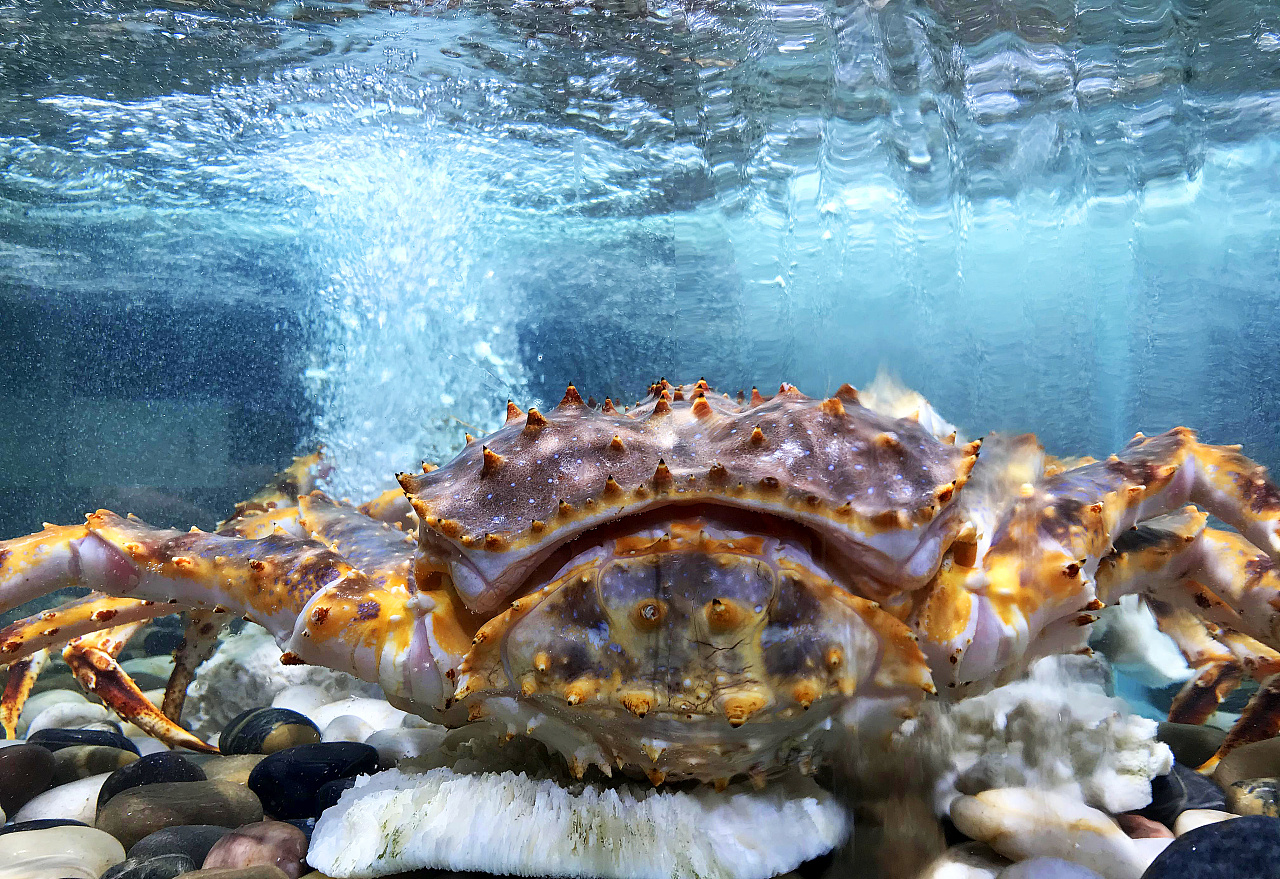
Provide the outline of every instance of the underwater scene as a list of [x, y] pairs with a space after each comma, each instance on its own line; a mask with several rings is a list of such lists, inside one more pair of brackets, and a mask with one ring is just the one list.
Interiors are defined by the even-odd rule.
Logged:
[[611, 879], [1195, 879], [1280, 877], [1280, 420], [1280, 4], [1260, 0], [0, 0], [0, 565], [0, 879], [346, 879], [504, 875]]

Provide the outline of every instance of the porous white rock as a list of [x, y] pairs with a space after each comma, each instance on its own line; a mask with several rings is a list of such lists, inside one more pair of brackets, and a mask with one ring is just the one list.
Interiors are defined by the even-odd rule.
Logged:
[[322, 730], [322, 742], [352, 742], [361, 743], [379, 730], [361, 718], [350, 714], [345, 714], [332, 719]]
[[362, 778], [317, 822], [306, 861], [321, 873], [341, 879], [381, 876], [426, 867], [513, 874], [674, 879], [765, 879], [786, 871], [841, 844], [849, 831], [844, 807], [809, 779], [797, 778], [777, 782], [760, 791], [733, 787], [719, 794], [709, 788], [681, 791], [659, 790], [643, 785], [608, 787], [580, 783], [571, 789], [555, 781], [511, 772], [467, 774], [440, 767], [416, 775], [393, 770]]
[[91, 825], [95, 822], [97, 798], [102, 785], [111, 773], [101, 773], [55, 787], [36, 796], [21, 807], [11, 818], [16, 822], [51, 818], [72, 819]]
[[123, 861], [126, 854], [122, 845], [109, 834], [91, 827], [62, 826], [37, 830], [21, 831], [0, 835], [0, 879], [43, 879], [47, 877], [65, 877], [69, 879], [96, 879], [110, 867]]
[[364, 743], [374, 747], [378, 752], [380, 761], [385, 765], [395, 763], [427, 759], [439, 753], [448, 733], [444, 727], [436, 725], [424, 728], [406, 728], [378, 731], [365, 739]]
[[1100, 660], [1079, 656], [1050, 656], [1034, 664], [1027, 678], [954, 703], [926, 702], [917, 719], [904, 725], [894, 745], [936, 766], [935, 806], [942, 815], [957, 796], [994, 788], [1025, 787], [1053, 789], [1113, 814], [1140, 808], [1151, 802], [1150, 779], [1170, 771], [1174, 757], [1166, 745], [1156, 740], [1157, 722], [1131, 714], [1123, 700], [1108, 696], [1100, 681], [1107, 673]]
[[343, 672], [313, 665], [286, 665], [280, 662], [282, 652], [268, 632], [249, 623], [241, 632], [225, 638], [211, 657], [198, 668], [195, 679], [189, 687], [183, 715], [184, 725], [205, 739], [224, 728], [231, 719], [245, 710], [271, 704], [276, 695], [287, 688], [302, 685], [316, 686], [326, 691], [330, 702], [355, 694], [381, 693], [377, 687]]
[[1071, 797], [1049, 791], [1026, 788], [1007, 788], [984, 791], [976, 795], [957, 798], [951, 805], [950, 816], [957, 829], [969, 837], [987, 844], [998, 853], [1014, 861], [1044, 856], [1069, 860], [1094, 870], [1106, 879], [1139, 879], [1157, 852], [1149, 853], [1124, 834], [1109, 816]]

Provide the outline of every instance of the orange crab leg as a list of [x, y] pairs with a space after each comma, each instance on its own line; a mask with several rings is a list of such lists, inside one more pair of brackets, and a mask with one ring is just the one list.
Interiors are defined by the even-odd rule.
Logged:
[[122, 718], [133, 723], [148, 734], [171, 745], [209, 753], [219, 753], [216, 748], [207, 744], [173, 722], [152, 704], [114, 659], [130, 638], [145, 623], [133, 622], [74, 639], [63, 649], [63, 657], [84, 689], [97, 695]]
[[0, 698], [0, 722], [8, 739], [16, 738], [16, 731], [22, 709], [40, 673], [47, 662], [49, 655], [48, 648], [36, 650], [25, 658], [12, 663], [9, 667], [9, 675], [3, 694]]
[[153, 601], [107, 596], [97, 591], [15, 622], [0, 630], [0, 661], [20, 659], [38, 650], [66, 643], [70, 639], [115, 626], [136, 622], [143, 622], [173, 613], [172, 606]]

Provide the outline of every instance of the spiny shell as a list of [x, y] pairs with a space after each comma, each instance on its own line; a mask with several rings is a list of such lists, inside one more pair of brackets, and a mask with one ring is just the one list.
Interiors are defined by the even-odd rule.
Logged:
[[851, 387], [826, 401], [808, 398], [787, 384], [768, 401], [755, 394], [746, 406], [712, 393], [702, 381], [690, 388], [662, 384], [654, 385], [650, 396], [624, 415], [607, 402], [601, 411], [586, 405], [572, 385], [558, 407], [545, 414], [533, 409], [482, 440], [470, 443], [452, 462], [429, 473], [400, 475], [401, 484], [422, 521], [421, 544], [448, 564], [455, 585], [473, 608], [495, 608], [550, 551], [583, 531], [615, 519], [663, 505], [701, 502], [771, 514], [802, 523], [844, 546], [871, 545], [890, 556], [903, 557], [919, 541], [875, 538], [919, 530], [932, 520], [971, 470], [977, 450], [942, 443], [912, 420], [885, 417], [860, 406]]

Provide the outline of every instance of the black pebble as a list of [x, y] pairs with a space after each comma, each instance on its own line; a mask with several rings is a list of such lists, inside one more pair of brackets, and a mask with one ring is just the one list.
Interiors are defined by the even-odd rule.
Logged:
[[52, 752], [43, 746], [18, 744], [0, 748], [0, 808], [5, 814], [12, 815], [25, 803], [52, 786], [55, 766]]
[[139, 753], [137, 746], [128, 738], [121, 734], [99, 730], [46, 728], [39, 730], [28, 737], [28, 743], [41, 745], [52, 752], [76, 745], [100, 745], [118, 748]]
[[1171, 827], [1179, 814], [1189, 809], [1210, 809], [1227, 810], [1224, 792], [1213, 780], [1179, 763], [1174, 764], [1169, 774], [1152, 778], [1152, 803], [1135, 813]]
[[282, 823], [287, 823], [301, 830], [305, 835], [309, 846], [318, 819], [314, 818], [306, 818], [304, 819], [287, 819]]
[[114, 771], [105, 779], [98, 796], [97, 805], [98, 810], [114, 796], [126, 790], [143, 785], [170, 782], [206, 781], [207, 777], [204, 771], [179, 754], [167, 750], [147, 755], [128, 765]]
[[354, 787], [356, 779], [352, 777], [339, 779], [325, 783], [318, 789], [316, 797], [316, 808], [319, 813], [330, 807], [336, 805], [343, 792]]
[[248, 786], [261, 800], [264, 810], [270, 815], [281, 819], [318, 817], [317, 793], [327, 782], [374, 772], [378, 764], [378, 753], [372, 746], [358, 743], [334, 742], [295, 746], [270, 754], [255, 766], [248, 779]]
[[1155, 859], [1144, 873], [1142, 879], [1265, 879], [1272, 879], [1280, 874], [1280, 819], [1262, 816], [1246, 816], [1196, 828], [1173, 840]]
[[49, 818], [47, 819], [36, 819], [23, 822], [12, 823], [0, 826], [0, 835], [31, 830], [39, 830], [62, 826], [91, 826], [82, 822], [72, 819], [65, 819]]
[[155, 831], [137, 842], [127, 851], [131, 860], [145, 860], [172, 854], [181, 854], [186, 856], [198, 866], [202, 864], [215, 843], [231, 832], [230, 828], [212, 825], [186, 825], [170, 827]]
[[224, 755], [271, 753], [293, 746], [320, 742], [321, 734], [315, 723], [301, 713], [288, 709], [267, 707], [250, 709], [238, 715], [227, 724], [219, 738], [219, 748]]
[[156, 656], [171, 654], [183, 644], [183, 632], [179, 630], [165, 629], [151, 629], [143, 639], [143, 649], [146, 654]]
[[145, 859], [130, 858], [110, 868], [99, 877], [99, 879], [174, 879], [178, 876], [199, 869], [199, 865], [185, 854], [167, 854]]

